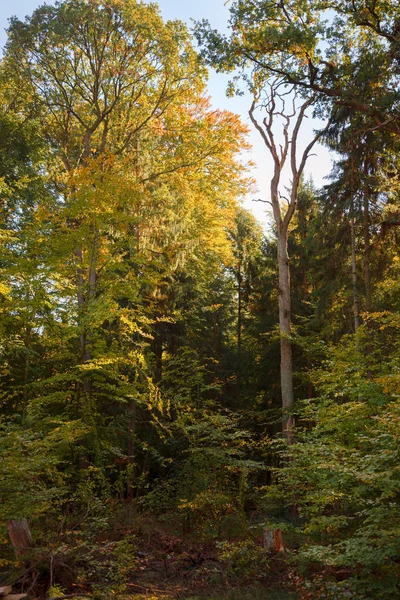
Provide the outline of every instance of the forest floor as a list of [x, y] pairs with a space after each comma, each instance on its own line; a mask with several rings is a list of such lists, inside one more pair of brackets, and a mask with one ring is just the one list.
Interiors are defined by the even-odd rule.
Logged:
[[295, 597], [287, 588], [288, 571], [285, 558], [277, 555], [270, 555], [262, 566], [256, 558], [251, 565], [251, 556], [237, 557], [233, 562], [225, 557], [214, 542], [192, 544], [175, 540], [176, 545], [171, 548], [168, 538], [163, 538], [157, 546], [142, 552], [137, 573], [132, 581], [126, 583], [128, 595], [121, 595], [121, 600], [141, 600], [145, 598], [155, 600], [201, 600], [288, 600]]
[[[164, 515], [161, 519], [150, 514], [133, 515], [124, 513], [104, 520], [98, 518], [88, 519], [74, 527], [65, 527], [54, 536], [39, 538], [40, 528], [33, 531], [35, 543], [29, 556], [23, 561], [7, 561], [7, 553], [3, 557], [3, 564], [10, 564], [10, 571], [2, 576], [2, 585], [13, 585], [14, 593], [28, 593], [27, 600], [58, 600], [65, 598], [103, 600], [291, 600], [305, 596], [300, 592], [301, 582], [288, 559], [290, 552], [265, 551], [262, 544], [262, 527], [249, 537], [249, 530], [240, 520], [226, 519], [217, 524], [218, 536], [214, 527], [205, 531], [198, 522], [190, 528], [176, 514]], [[11, 559], [12, 546], [8, 546], [8, 552]]]
[[35, 567], [27, 570], [31, 574], [13, 581], [17, 592], [29, 592], [29, 600], [69, 598], [103, 600], [294, 600], [298, 597], [295, 587], [298, 582], [284, 552], [267, 552], [262, 546], [262, 537], [249, 538], [243, 535], [219, 536], [220, 540], [193, 532], [183, 533], [149, 516], [141, 515], [139, 523], [116, 522], [102, 530], [88, 526], [63, 532], [58, 541], [57, 547], [53, 546], [50, 563], [48, 549], [36, 547], [29, 563]]
[[[130, 571], [129, 559], [121, 553], [121, 542], [112, 542], [105, 540], [98, 546], [93, 558], [100, 564], [107, 554], [113, 555], [120, 572], [125, 579], [120, 588], [114, 587], [109, 597], [124, 600], [292, 600], [298, 597], [291, 585], [293, 578], [284, 553], [267, 553], [262, 547], [262, 539], [226, 541], [200, 540], [194, 535], [176, 535], [152, 525], [145, 531], [140, 528], [127, 529], [123, 532], [122, 547], [131, 539], [134, 549], [133, 567]], [[81, 589], [91, 589], [90, 598], [108, 598], [107, 592], [102, 594], [100, 585], [92, 584], [81, 577]], [[110, 591], [110, 586], [104, 585]]]

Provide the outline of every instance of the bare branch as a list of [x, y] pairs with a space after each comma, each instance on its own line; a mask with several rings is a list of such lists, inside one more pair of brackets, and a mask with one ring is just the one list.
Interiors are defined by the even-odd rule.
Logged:
[[[255, 98], [252, 103], [251, 107], [249, 111], [249, 116], [253, 124], [261, 135], [264, 142], [272, 154], [272, 148], [269, 140], [264, 130], [260, 125], [256, 118], [255, 119], [254, 113], [256, 106]], [[264, 124], [267, 130], [267, 126], [264, 119]]]
[[252, 199], [253, 202], [257, 202], [269, 204], [273, 209], [273, 205], [271, 201], [262, 199]]

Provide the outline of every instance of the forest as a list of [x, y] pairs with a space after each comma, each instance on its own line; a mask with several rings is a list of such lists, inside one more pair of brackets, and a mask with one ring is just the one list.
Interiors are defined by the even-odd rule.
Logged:
[[[0, 67], [0, 431], [0, 597], [4, 600], [84, 600], [397, 600], [400, 596], [400, 10], [396, 0], [230, 0], [226, 32], [215, 31], [206, 19], [188, 25], [178, 20], [164, 21], [157, 5], [136, 0], [63, 0], [39, 7], [23, 21], [11, 17]], [[208, 70], [230, 75], [227, 95], [241, 95], [248, 103], [248, 125], [223, 106], [216, 109], [208, 98]], [[249, 128], [258, 134], [271, 175], [268, 196], [260, 199], [249, 159]], [[308, 158], [328, 147], [334, 166], [324, 186], [317, 187], [307, 172]], [[247, 207], [249, 198], [264, 203], [270, 226], [264, 228]]]

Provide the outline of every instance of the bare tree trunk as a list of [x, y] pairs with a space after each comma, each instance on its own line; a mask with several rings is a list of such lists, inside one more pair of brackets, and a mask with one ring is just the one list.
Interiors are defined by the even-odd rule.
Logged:
[[26, 354], [25, 354], [24, 377], [24, 385], [23, 389], [24, 407], [24, 411], [28, 400], [28, 386], [30, 365], [31, 341], [31, 327], [28, 325], [26, 325], [25, 342], [25, 348]]
[[280, 346], [281, 352], [281, 384], [282, 406], [284, 413], [284, 422], [283, 431], [288, 441], [292, 441], [293, 435], [293, 417], [286, 413], [292, 409], [294, 403], [292, 346], [290, 338], [291, 332], [291, 307], [290, 284], [290, 270], [287, 243], [287, 229], [282, 226], [278, 232], [278, 260], [279, 282], [279, 322], [281, 334]]
[[[372, 307], [371, 283], [370, 264], [371, 249], [370, 236], [370, 209], [371, 189], [368, 182], [368, 171], [369, 163], [367, 159], [364, 160], [364, 175], [363, 198], [363, 223], [364, 253], [363, 253], [364, 269], [365, 308], [366, 312], [372, 312]], [[367, 358], [369, 365], [367, 376], [370, 380], [373, 376], [373, 367], [371, 359], [372, 347], [370, 343], [366, 347]], [[370, 329], [370, 324], [367, 319], [367, 328]], [[371, 334], [368, 331], [368, 336]]]
[[[363, 203], [364, 221], [363, 225], [364, 241], [364, 274], [365, 296], [365, 308], [367, 312], [371, 312], [371, 287], [370, 264], [370, 251], [371, 253], [369, 223], [370, 219], [369, 210], [370, 191], [366, 182], [364, 186]], [[367, 171], [366, 167], [363, 171]]]
[[237, 272], [238, 294], [238, 302], [237, 325], [237, 349], [240, 354], [242, 343], [242, 267], [240, 259], [237, 266]]
[[241, 394], [242, 376], [242, 365], [241, 367], [242, 359], [241, 353], [242, 347], [242, 329], [243, 307], [242, 272], [242, 261], [240, 258], [237, 265], [237, 273], [238, 295], [237, 318], [237, 346], [238, 358], [236, 378], [237, 382], [237, 394], [239, 398]]
[[354, 327], [356, 333], [360, 325], [359, 299], [358, 290], [357, 262], [356, 259], [356, 243], [355, 228], [354, 205], [354, 200], [352, 206], [352, 211], [350, 223], [351, 235], [351, 245], [352, 267], [352, 277], [353, 299], [353, 305]]
[[[262, 138], [272, 157], [274, 166], [274, 173], [270, 183], [271, 187], [271, 204], [277, 230], [278, 252], [279, 296], [279, 321], [281, 337], [280, 345], [281, 353], [281, 382], [282, 408], [284, 413], [283, 426], [283, 432], [290, 444], [293, 440], [293, 416], [289, 414], [294, 404], [293, 373], [292, 345], [290, 340], [291, 328], [290, 266], [287, 247], [289, 226], [298, 204], [298, 191], [302, 175], [311, 150], [326, 129], [317, 133], [303, 151], [298, 154], [298, 138], [306, 110], [313, 104], [315, 97], [307, 98], [296, 110], [295, 98], [293, 102], [293, 113], [285, 112], [285, 100], [279, 94], [279, 81], [277, 80], [269, 85], [269, 93], [261, 106], [267, 115], [259, 122], [254, 114], [257, 107], [255, 96], [249, 112], [250, 119]], [[282, 196], [279, 192], [281, 175], [287, 160], [289, 160], [292, 179], [290, 197], [284, 210], [281, 200]], [[274, 122], [278, 119], [282, 125], [282, 143], [277, 146], [274, 130]], [[294, 125], [290, 133], [289, 130], [293, 118]]]

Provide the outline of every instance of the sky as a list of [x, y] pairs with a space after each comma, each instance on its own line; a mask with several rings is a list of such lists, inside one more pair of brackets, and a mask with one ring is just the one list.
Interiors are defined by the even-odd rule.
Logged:
[[[251, 124], [248, 115], [251, 100], [248, 95], [231, 98], [226, 98], [225, 91], [229, 77], [211, 71], [209, 77], [208, 88], [213, 108], [229, 110], [240, 115], [243, 121], [248, 124], [251, 130], [249, 140], [253, 149], [243, 157], [246, 162], [250, 160], [256, 165], [250, 174], [256, 179], [257, 191], [245, 200], [245, 206], [251, 210], [267, 229], [271, 219], [267, 204], [253, 202], [255, 198], [269, 200], [269, 183], [272, 173], [272, 160], [258, 133]], [[158, 4], [164, 19], [179, 19], [191, 26], [192, 20], [208, 19], [212, 27], [221, 31], [226, 30], [227, 23], [229, 16], [229, 0], [158, 0]], [[21, 19], [30, 14], [40, 5], [46, 2], [39, 0], [0, 0], [0, 47], [4, 46], [6, 39], [5, 29], [8, 25], [8, 19], [14, 15]], [[314, 156], [309, 157], [305, 172], [307, 178], [311, 176], [317, 187], [325, 184], [324, 177], [328, 175], [331, 169], [331, 161], [327, 149], [320, 145], [316, 145], [313, 151]], [[312, 136], [313, 128], [322, 126], [310, 118], [304, 124], [301, 139], [304, 148]], [[47, 0], [46, 4], [53, 4], [55, 0]]]

